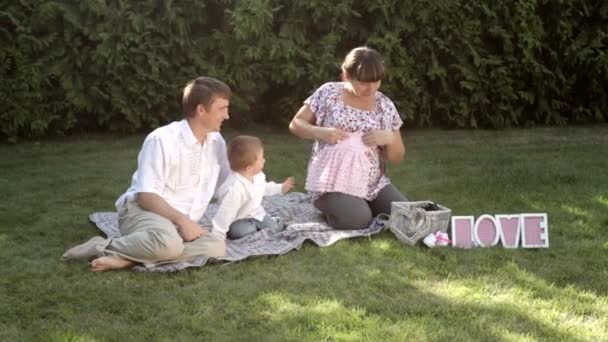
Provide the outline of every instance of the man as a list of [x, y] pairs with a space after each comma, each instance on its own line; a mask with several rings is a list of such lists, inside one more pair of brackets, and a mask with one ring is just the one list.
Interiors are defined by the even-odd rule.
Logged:
[[198, 224], [216, 190], [229, 173], [225, 141], [219, 133], [223, 121], [229, 118], [228, 109], [231, 92], [230, 88], [221, 81], [208, 77], [199, 77], [187, 84], [183, 91], [182, 106], [184, 120], [158, 128], [147, 136], [138, 156], [138, 167], [132, 178], [132, 185], [116, 202], [121, 237], [106, 239], [98, 236], [65, 252], [62, 259], [93, 259], [90, 264], [91, 270], [96, 272], [130, 267], [137, 263], [150, 267], [164, 263], [190, 260], [197, 256], [219, 257], [225, 255], [225, 235], [211, 232]]

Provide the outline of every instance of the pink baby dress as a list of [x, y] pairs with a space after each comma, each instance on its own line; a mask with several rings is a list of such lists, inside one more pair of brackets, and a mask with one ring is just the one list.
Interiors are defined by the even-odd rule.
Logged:
[[368, 194], [370, 179], [370, 171], [374, 166], [370, 161], [369, 154], [374, 152], [372, 148], [365, 145], [362, 140], [362, 133], [350, 133], [347, 138], [333, 145], [327, 145], [311, 159], [309, 169], [309, 174], [306, 181], [305, 188], [307, 191], [323, 193], [330, 192], [338, 192], [358, 197], [365, 198]]
[[[309, 193], [313, 202], [325, 193], [330, 192], [340, 192], [352, 195], [370, 201], [376, 197], [380, 190], [390, 183], [389, 179], [384, 175], [379, 148], [364, 146], [361, 140], [362, 135], [373, 130], [398, 130], [402, 124], [399, 114], [391, 100], [380, 92], [376, 92], [376, 101], [374, 110], [370, 111], [363, 110], [348, 106], [342, 101], [342, 94], [345, 84], [341, 82], [330, 82], [321, 86], [304, 102], [316, 116], [315, 125], [322, 127], [331, 127], [338, 128], [352, 135], [351, 140], [346, 140], [334, 145], [330, 145], [318, 140], [314, 142], [310, 161], [308, 165], [308, 173], [305, 187]], [[322, 164], [329, 161], [328, 165]]]

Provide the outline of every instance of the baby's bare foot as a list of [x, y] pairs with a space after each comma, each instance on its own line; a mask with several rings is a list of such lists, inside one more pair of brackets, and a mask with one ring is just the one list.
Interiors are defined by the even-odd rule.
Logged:
[[90, 264], [90, 267], [93, 272], [101, 272], [111, 270], [127, 268], [133, 266], [135, 263], [129, 260], [117, 257], [112, 257], [105, 256], [94, 259]]

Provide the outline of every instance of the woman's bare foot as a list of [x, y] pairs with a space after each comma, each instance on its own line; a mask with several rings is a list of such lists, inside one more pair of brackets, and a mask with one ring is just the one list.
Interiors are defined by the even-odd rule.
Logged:
[[104, 256], [95, 259], [90, 262], [90, 267], [93, 272], [101, 272], [111, 270], [121, 269], [131, 267], [135, 263], [129, 260], [117, 257], [112, 257]]

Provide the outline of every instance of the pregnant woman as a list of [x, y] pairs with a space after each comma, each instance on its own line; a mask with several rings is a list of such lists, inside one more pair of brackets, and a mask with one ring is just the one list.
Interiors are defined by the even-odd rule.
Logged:
[[373, 217], [381, 213], [390, 214], [391, 201], [407, 201], [406, 197], [392, 185], [384, 173], [384, 164], [386, 160], [396, 164], [404, 159], [405, 149], [399, 129], [403, 123], [392, 101], [387, 97], [378, 91], [384, 76], [384, 66], [381, 56], [376, 50], [366, 47], [358, 47], [348, 53], [342, 65], [342, 82], [332, 82], [322, 85], [307, 99], [293, 118], [289, 126], [291, 132], [302, 139], [315, 139], [309, 164], [305, 189], [310, 193], [314, 205], [325, 215], [329, 225], [336, 229], [360, 229], [368, 227]]

